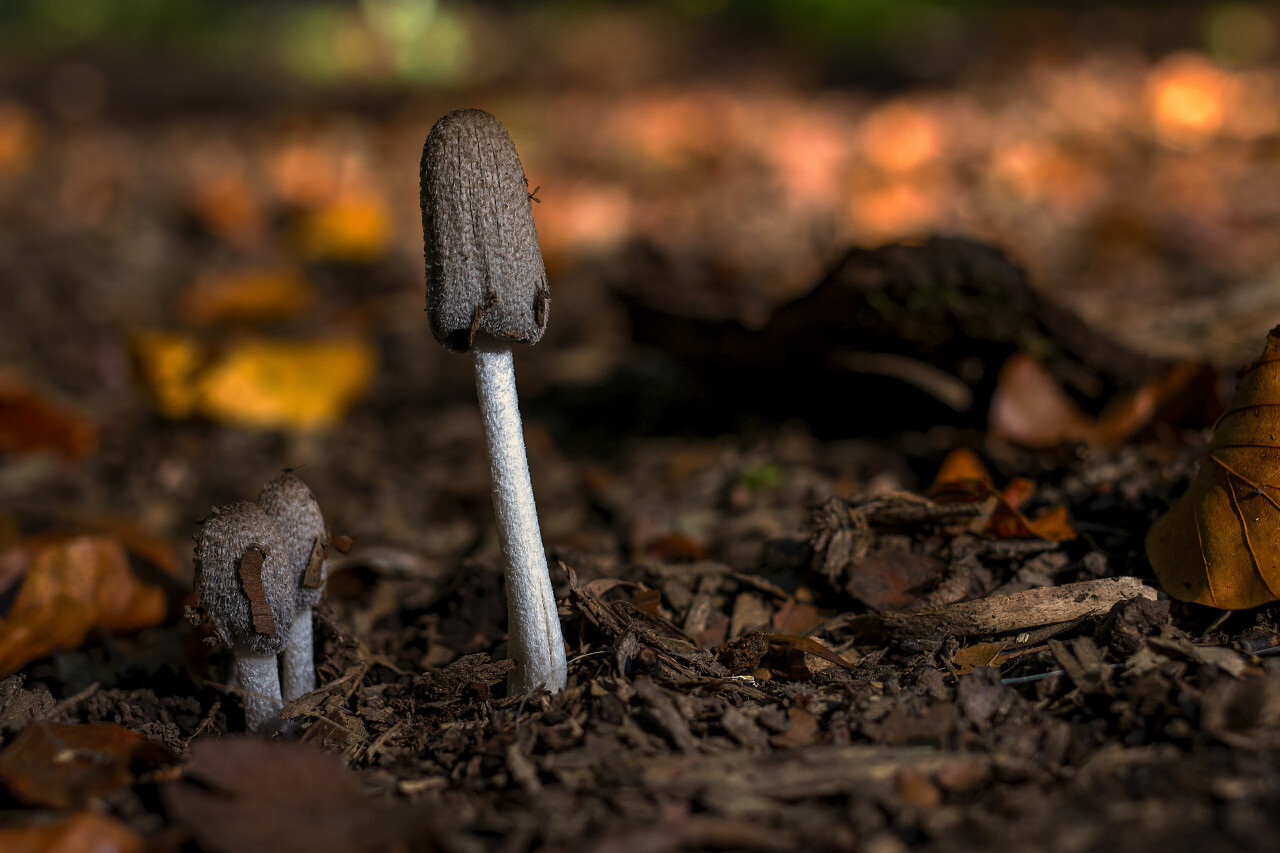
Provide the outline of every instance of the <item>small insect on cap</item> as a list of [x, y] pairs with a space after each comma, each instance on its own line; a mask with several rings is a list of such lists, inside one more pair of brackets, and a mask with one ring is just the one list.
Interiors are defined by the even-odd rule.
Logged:
[[427, 309], [434, 337], [448, 349], [467, 352], [479, 332], [509, 341], [536, 344], [545, 330], [550, 302], [546, 275], [533, 218], [527, 180], [514, 145], [504, 126], [493, 116], [483, 110], [470, 109], [453, 112], [437, 120], [425, 143], [421, 163], [421, 195], [427, 276]]

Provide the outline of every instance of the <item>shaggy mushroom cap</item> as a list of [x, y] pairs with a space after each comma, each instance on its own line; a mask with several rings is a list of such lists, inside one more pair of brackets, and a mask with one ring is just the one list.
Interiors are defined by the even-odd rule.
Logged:
[[327, 558], [329, 547], [329, 536], [320, 507], [306, 484], [292, 473], [285, 472], [263, 486], [258, 496], [258, 506], [275, 522], [288, 551], [288, 563], [291, 569], [295, 594], [295, 605], [299, 609], [312, 607], [320, 600], [327, 577]]
[[549, 306], [549, 289], [532, 213], [527, 180], [515, 146], [501, 122], [483, 110], [469, 109], [452, 112], [437, 121], [425, 142], [421, 164], [421, 196], [428, 286], [427, 309], [434, 337], [448, 349], [467, 352], [479, 332], [510, 342], [537, 343], [546, 328]]
[[286, 646], [294, 610], [293, 578], [288, 551], [274, 522], [255, 503], [238, 502], [213, 509], [204, 521], [196, 538], [195, 559], [195, 584], [200, 606], [207, 616], [221, 641], [238, 652], [245, 651], [255, 654], [277, 654]]

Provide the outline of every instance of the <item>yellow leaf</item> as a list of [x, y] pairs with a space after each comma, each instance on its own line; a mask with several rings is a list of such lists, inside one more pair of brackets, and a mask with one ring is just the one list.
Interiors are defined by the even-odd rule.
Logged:
[[372, 346], [362, 339], [334, 339], [307, 341], [245, 339], [223, 346], [206, 345], [191, 339], [165, 333], [142, 333], [134, 336], [132, 347], [139, 374], [161, 415], [175, 419], [202, 416], [219, 422], [260, 429], [301, 429], [322, 427], [339, 420], [367, 386], [376, 364]]
[[1190, 488], [1174, 507], [1153, 525], [1145, 539], [1148, 556], [1162, 586], [1171, 597], [1224, 609], [1246, 609], [1280, 599], [1280, 326], [1270, 332], [1262, 356], [1242, 370], [1233, 399], [1220, 420]]
[[220, 422], [258, 428], [308, 428], [324, 426], [338, 420], [366, 387], [373, 371], [374, 353], [367, 343], [354, 339], [308, 342], [246, 341], [229, 351], [202, 376], [200, 383], [200, 408], [204, 415]]
[[193, 379], [205, 358], [204, 349], [198, 342], [178, 335], [155, 332], [142, 332], [134, 335], [129, 344], [137, 374], [150, 394], [153, 406], [162, 416], [172, 419], [184, 419], [194, 414], [198, 405], [199, 389]]

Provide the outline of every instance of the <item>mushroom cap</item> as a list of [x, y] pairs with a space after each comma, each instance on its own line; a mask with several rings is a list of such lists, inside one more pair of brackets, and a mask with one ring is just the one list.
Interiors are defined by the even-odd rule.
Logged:
[[[327, 558], [329, 537], [320, 506], [305, 483], [291, 472], [285, 472], [263, 486], [257, 498], [258, 505], [275, 523], [281, 535], [287, 552], [297, 608], [311, 607], [320, 600], [327, 577]], [[308, 578], [313, 561], [317, 564]]]
[[545, 331], [549, 307], [549, 290], [533, 217], [527, 179], [512, 140], [499, 120], [483, 110], [469, 109], [452, 112], [436, 122], [424, 145], [421, 166], [421, 200], [427, 273], [427, 310], [434, 337], [449, 350], [467, 351], [479, 331], [511, 342], [536, 343]]
[[[223, 643], [235, 649], [261, 654], [278, 654], [286, 645], [294, 611], [294, 591], [288, 551], [276, 525], [259, 506], [247, 502], [237, 502], [212, 509], [196, 537], [195, 558], [195, 584], [199, 603]], [[251, 550], [261, 555], [260, 567], [252, 554], [246, 563], [246, 554]]]

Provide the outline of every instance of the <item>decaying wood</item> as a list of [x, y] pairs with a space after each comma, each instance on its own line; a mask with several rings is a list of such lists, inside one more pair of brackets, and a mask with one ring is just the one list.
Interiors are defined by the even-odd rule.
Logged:
[[992, 635], [1064, 622], [1082, 617], [1103, 615], [1117, 602], [1137, 598], [1155, 599], [1158, 592], [1135, 577], [1118, 577], [1035, 589], [932, 608], [894, 613], [842, 616], [824, 626], [826, 630], [840, 629], [863, 635], [902, 638], [928, 636], [937, 633]]

